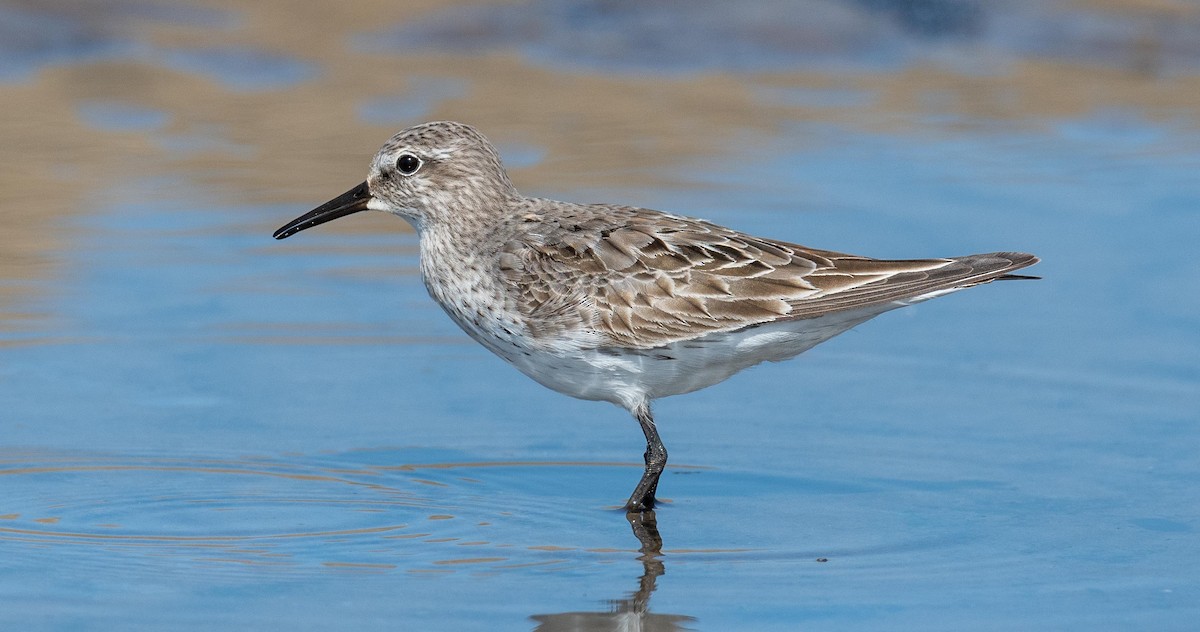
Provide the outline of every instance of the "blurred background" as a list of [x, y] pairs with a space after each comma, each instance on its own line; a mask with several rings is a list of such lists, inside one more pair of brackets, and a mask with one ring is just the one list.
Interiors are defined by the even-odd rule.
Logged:
[[[790, 630], [813, 625], [842, 629], [1189, 629], [1198, 618], [1200, 412], [1200, 5], [1190, 0], [802, 0], [616, 2], [574, 0], [310, 2], [0, 0], [0, 559], [0, 624], [9, 629], [357, 628]], [[639, 475], [642, 438], [623, 410], [555, 395], [506, 367], [456, 329], [422, 289], [412, 230], [397, 218], [362, 214], [274, 243], [272, 230], [362, 180], [374, 151], [397, 129], [435, 118], [473, 123], [498, 145], [516, 185], [528, 195], [646, 205], [805, 245], [881, 257], [923, 257], [1018, 249], [1041, 255], [1040, 282], [997, 284], [884, 316], [785, 364], [755, 368], [709, 390], [660, 402], [656, 414], [671, 457], [655, 531], [615, 510]]]

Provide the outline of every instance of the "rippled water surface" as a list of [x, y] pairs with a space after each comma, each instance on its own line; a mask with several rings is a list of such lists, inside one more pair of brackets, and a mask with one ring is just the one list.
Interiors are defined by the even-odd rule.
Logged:
[[[0, 3], [0, 351], [0, 628], [17, 630], [290, 629], [422, 630], [1193, 629], [1200, 616], [1200, 259], [1200, 10], [1185, 1], [1023, 2], [814, 0], [794, 3], [381, 2], [244, 5], [201, 1]], [[358, 215], [276, 243], [271, 230], [362, 180], [371, 154], [395, 129], [432, 118], [470, 121], [494, 139], [526, 194], [656, 207], [803, 244], [882, 257], [918, 257], [1013, 249], [1038, 253], [1041, 281], [995, 284], [882, 316], [787, 363], [757, 367], [705, 391], [657, 402], [656, 416], [671, 457], [656, 514], [629, 518], [618, 507], [639, 476], [642, 436], [624, 410], [563, 397], [531, 382], [461, 334], [423, 291], [414, 233], [398, 219]]]

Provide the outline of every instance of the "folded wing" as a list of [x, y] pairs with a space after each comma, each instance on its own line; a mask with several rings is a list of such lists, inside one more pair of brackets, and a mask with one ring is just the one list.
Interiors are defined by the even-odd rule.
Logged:
[[522, 234], [505, 244], [499, 262], [510, 294], [535, 336], [572, 330], [600, 345], [643, 349], [783, 319], [802, 319], [900, 301], [914, 301], [1004, 277], [1009, 272], [1038, 262], [1035, 256], [1022, 253], [995, 253], [943, 259], [879, 260], [750, 236], [708, 222], [627, 207], [591, 213], [582, 205], [575, 216], [554, 224], [538, 221], [538, 233]]

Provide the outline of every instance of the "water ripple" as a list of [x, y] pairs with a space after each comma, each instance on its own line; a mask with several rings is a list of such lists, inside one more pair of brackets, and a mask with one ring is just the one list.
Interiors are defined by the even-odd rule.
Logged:
[[[239, 572], [260, 572], [264, 569], [317, 572], [380, 572], [397, 569], [419, 572], [495, 570], [587, 564], [604, 557], [638, 551], [637, 542], [625, 541], [623, 547], [572, 536], [571, 530], [611, 531], [616, 505], [577, 513], [561, 511], [565, 502], [526, 490], [530, 480], [544, 481], [548, 470], [554, 480], [587, 480], [599, 470], [636, 469], [637, 464], [554, 462], [460, 462], [370, 465], [326, 458], [223, 458], [74, 453], [0, 452], [0, 481], [7, 493], [0, 500], [0, 542], [15, 565], [44, 558], [47, 547], [76, 556], [77, 567], [108, 566], [115, 550], [144, 554], [134, 567], [151, 573], [168, 561]], [[719, 549], [691, 551], [712, 555]], [[544, 472], [530, 477], [531, 467]]]

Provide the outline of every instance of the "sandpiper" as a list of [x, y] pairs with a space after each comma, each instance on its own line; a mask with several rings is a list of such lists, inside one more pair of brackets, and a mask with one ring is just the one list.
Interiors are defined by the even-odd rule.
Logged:
[[278, 229], [277, 240], [328, 221], [367, 209], [400, 215], [415, 227], [420, 239], [420, 268], [429, 294], [468, 335], [542, 385], [577, 398], [608, 401], [627, 409], [637, 419], [646, 438], [645, 471], [625, 506], [631, 513], [651, 509], [667, 455], [651, 414], [652, 400], [709, 387], [758, 362], [786, 360], [883, 312], [998, 279], [1034, 278], [1009, 274], [1039, 261], [1033, 254], [1008, 252], [913, 260], [878, 260], [753, 236], [697, 219], [623, 205], [570, 203], [522, 196], [511, 182], [494, 147], [476, 128], [456, 122], [431, 122], [404, 129], [385, 143], [372, 161], [366, 181]]

